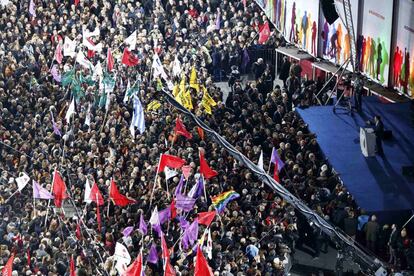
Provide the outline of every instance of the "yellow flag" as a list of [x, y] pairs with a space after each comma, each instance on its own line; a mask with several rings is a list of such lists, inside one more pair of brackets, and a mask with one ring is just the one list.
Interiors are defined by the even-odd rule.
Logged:
[[194, 88], [198, 93], [199, 91], [199, 86], [197, 78], [197, 73], [195, 67], [196, 66], [193, 66], [191, 71], [190, 78], [190, 87]]
[[184, 93], [183, 90], [179, 90], [179, 91], [175, 97], [175, 100], [182, 105], [184, 105], [184, 101], [185, 101], [184, 97]]
[[179, 92], [179, 88], [178, 84], [175, 84], [172, 91], [173, 96], [176, 97]]
[[185, 92], [186, 81], [186, 77], [184, 73], [183, 72], [179, 86], [179, 90]]
[[192, 99], [191, 94], [189, 89], [186, 93], [183, 93], [184, 102], [183, 103], [184, 107], [190, 110], [194, 109], [193, 108]]
[[212, 106], [216, 106], [217, 104], [214, 100], [209, 94], [206, 88], [204, 86], [203, 89], [203, 97], [201, 103], [205, 110], [207, 114], [212, 114]]
[[155, 100], [151, 101], [148, 105], [146, 110], [148, 111], [157, 110], [161, 107], [161, 103], [159, 101]]

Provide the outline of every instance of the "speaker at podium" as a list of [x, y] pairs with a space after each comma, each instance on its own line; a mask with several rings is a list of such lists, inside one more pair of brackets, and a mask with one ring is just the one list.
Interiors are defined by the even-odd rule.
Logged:
[[366, 157], [368, 157], [375, 156], [376, 140], [376, 136], [373, 128], [362, 128], [361, 126], [360, 131], [360, 143], [362, 154]]

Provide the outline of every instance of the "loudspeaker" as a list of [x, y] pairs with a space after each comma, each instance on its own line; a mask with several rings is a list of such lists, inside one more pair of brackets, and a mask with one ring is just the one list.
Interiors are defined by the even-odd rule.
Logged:
[[334, 0], [321, 0], [321, 4], [322, 10], [327, 22], [330, 24], [333, 24], [339, 17], [335, 7]]
[[383, 137], [384, 140], [391, 140], [393, 138], [393, 134], [391, 130], [384, 130]]
[[414, 166], [402, 166], [402, 173], [405, 177], [406, 176], [414, 177]]

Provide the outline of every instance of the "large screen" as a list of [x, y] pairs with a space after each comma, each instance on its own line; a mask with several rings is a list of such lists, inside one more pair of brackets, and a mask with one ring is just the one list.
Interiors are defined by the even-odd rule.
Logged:
[[396, 33], [397, 33], [392, 57], [393, 58], [392, 79], [391, 81], [394, 87], [409, 97], [414, 98], [414, 2], [411, 0], [400, 0], [398, 13]]
[[[350, 56], [350, 50], [349, 35], [345, 23], [345, 14], [343, 6], [343, 0], [335, 0], [335, 6], [338, 13], [339, 17], [333, 24], [329, 24], [321, 12], [321, 24], [320, 39], [321, 47], [320, 47], [323, 58], [340, 65], [344, 63]], [[359, 0], [351, 0], [351, 9], [355, 36], [357, 35], [358, 17], [358, 8]]]
[[300, 48], [305, 49], [309, 54], [317, 56], [318, 34], [319, 1], [301, 0], [276, 0], [272, 3], [274, 11], [274, 21], [277, 27], [288, 41], [295, 44]]
[[391, 42], [393, 5], [393, 1], [387, 0], [377, 0], [373, 1], [364, 1], [363, 7], [362, 30], [361, 34], [357, 40], [357, 57], [359, 58], [362, 72], [373, 80], [382, 84], [388, 87]]

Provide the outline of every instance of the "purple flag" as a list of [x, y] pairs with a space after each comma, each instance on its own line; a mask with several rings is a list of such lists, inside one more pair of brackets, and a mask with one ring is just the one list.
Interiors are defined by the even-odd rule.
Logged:
[[122, 233], [123, 233], [124, 237], [126, 237], [130, 236], [134, 229], [134, 227], [132, 226], [128, 226], [130, 227], [127, 227], [124, 229]]
[[220, 21], [221, 14], [219, 13], [217, 14], [216, 23], [215, 21], [216, 25], [216, 30], [220, 30], [221, 20]]
[[33, 198], [38, 199], [52, 199], [54, 198], [52, 194], [46, 189], [42, 187], [34, 180], [33, 181]]
[[241, 69], [244, 71], [246, 71], [248, 65], [250, 61], [249, 53], [248, 52], [247, 48], [246, 47], [243, 51], [243, 55], [242, 60]]
[[34, 0], [31, 0], [29, 6], [29, 12], [31, 16], [36, 17], [36, 9], [35, 5]]
[[139, 229], [138, 229], [141, 233], [142, 235], [146, 235], [147, 233], [147, 226], [144, 219], [143, 214], [141, 213], [139, 225]]
[[189, 246], [193, 245], [196, 240], [197, 240], [198, 234], [199, 224], [198, 226], [198, 221], [196, 218], [193, 223], [186, 229], [183, 235], [182, 241], [183, 247], [186, 251], [189, 247]]
[[54, 119], [53, 113], [51, 111], [51, 118], [52, 122], [53, 130], [56, 135], [62, 136], [60, 131]]
[[192, 188], [188, 194], [188, 196], [193, 198], [196, 199], [201, 196], [203, 195], [204, 187], [203, 178], [200, 176], [197, 182]]
[[61, 75], [57, 68], [57, 67], [56, 63], [55, 66], [54, 64], [50, 70], [51, 75], [52, 74], [53, 79], [57, 82], [61, 82]]
[[157, 264], [158, 260], [158, 253], [156, 247], [157, 246], [153, 243], [151, 246], [148, 257], [147, 258], [147, 262], [155, 264]]
[[184, 183], [184, 177], [182, 174], [179, 182], [175, 190], [175, 196], [177, 196], [177, 194], [181, 194], [183, 185]]
[[160, 224], [164, 224], [162, 223], [166, 222], [170, 219], [171, 215], [171, 208], [169, 205], [168, 207], [160, 211], [159, 212], [159, 218]]
[[183, 229], [185, 231], [188, 227], [190, 225], [188, 221], [182, 216], [180, 216], [178, 217], [181, 229]]
[[184, 210], [182, 211], [188, 212], [192, 210], [195, 203], [196, 199], [189, 197], [186, 196], [181, 194], [177, 194], [176, 199], [176, 208], [179, 209]]
[[285, 164], [284, 163], [280, 158], [276, 149], [274, 147], [272, 150], [272, 154], [270, 162], [275, 164], [277, 167], [279, 172], [280, 172], [282, 168], [283, 168]]

